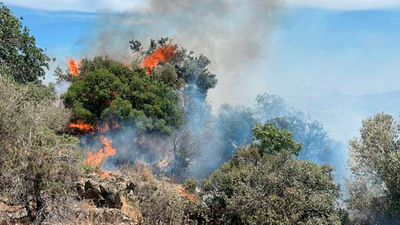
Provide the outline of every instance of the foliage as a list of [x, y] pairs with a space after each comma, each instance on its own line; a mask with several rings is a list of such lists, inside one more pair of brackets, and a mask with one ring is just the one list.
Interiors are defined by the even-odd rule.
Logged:
[[304, 120], [305, 116], [304, 113], [301, 112], [292, 107], [285, 102], [284, 99], [277, 95], [270, 95], [266, 93], [256, 97], [255, 114], [259, 122], [264, 123], [271, 119], [278, 117], [299, 117]]
[[265, 153], [270, 154], [284, 150], [286, 150], [293, 154], [298, 155], [300, 150], [302, 146], [301, 144], [297, 143], [292, 139], [292, 135], [289, 131], [285, 130], [278, 130], [273, 124], [267, 123], [263, 125], [257, 125], [253, 128], [255, 144], [258, 148], [261, 156]]
[[186, 180], [185, 180], [183, 184], [183, 186], [186, 192], [190, 193], [192, 193], [190, 194], [195, 193], [196, 185], [197, 187], [197, 180], [195, 178], [191, 178]]
[[34, 84], [22, 85], [16, 84], [8, 80], [4, 77], [0, 75], [0, 135], [2, 138], [0, 141], [0, 146], [4, 146], [18, 144], [22, 144], [28, 141], [37, 130], [41, 126], [49, 128], [54, 131], [60, 131], [68, 121], [69, 111], [61, 106], [57, 106], [56, 99], [51, 90], [45, 86]]
[[62, 97], [66, 106], [73, 109], [75, 119], [79, 119], [94, 124], [99, 124], [103, 120], [115, 120], [123, 124], [134, 124], [137, 129], [142, 132], [151, 131], [156, 131], [160, 133], [171, 133], [172, 128], [179, 126], [182, 122], [182, 114], [177, 104], [178, 99], [173, 89], [169, 87], [152, 76], [146, 76], [142, 70], [133, 71], [122, 64], [107, 58], [97, 57], [92, 60], [84, 59], [81, 64], [80, 73], [75, 79], [69, 89]]
[[[172, 87], [178, 88], [182, 86], [190, 86], [196, 89], [196, 92], [205, 97], [209, 89], [214, 88], [217, 82], [216, 76], [209, 71], [207, 67], [210, 63], [209, 59], [203, 55], [197, 57], [193, 56], [193, 52], [188, 53], [186, 49], [182, 48], [180, 50], [176, 44], [175, 46], [176, 50], [173, 58], [168, 63], [164, 62], [161, 62], [160, 67], [153, 72], [155, 76], [161, 79]], [[147, 51], [143, 50], [141, 42], [137, 40], [130, 41], [131, 45], [130, 45], [133, 55], [133, 59], [134, 67], [138, 67], [143, 58], [155, 52], [158, 47], [168, 45], [169, 39], [167, 38], [162, 38], [156, 42], [155, 40], [151, 40]], [[173, 68], [175, 68], [175, 73], [173, 69]], [[169, 45], [171, 45], [170, 41]]]
[[354, 179], [348, 182], [348, 187], [349, 197], [348, 204], [349, 208], [365, 215], [370, 223], [376, 223], [377, 221], [381, 223], [388, 223], [388, 220], [395, 220], [399, 221], [398, 215], [400, 214], [400, 179], [398, 171], [400, 170], [400, 155], [399, 126], [398, 122], [394, 120], [392, 116], [384, 113], [379, 113], [373, 117], [364, 120], [360, 132], [360, 137], [350, 140], [349, 163]]
[[151, 171], [149, 169], [139, 168], [137, 165], [134, 171], [130, 165], [129, 169], [124, 170], [131, 182], [130, 187], [132, 191], [127, 194], [128, 203], [136, 208], [135, 213], [137, 218], [138, 224], [195, 224], [196, 216], [200, 215], [202, 212], [200, 204], [192, 199], [188, 199], [187, 196], [182, 194], [180, 185], [171, 184], [168, 182], [155, 180], [151, 175]]
[[271, 123], [280, 130], [283, 129], [290, 131], [293, 135], [293, 139], [297, 142], [302, 143], [302, 148], [300, 151], [299, 156], [301, 159], [308, 160], [319, 163], [332, 163], [333, 151], [337, 151], [341, 147], [338, 142], [329, 137], [329, 135], [320, 122], [311, 119], [301, 111], [297, 110], [289, 105], [280, 97], [275, 95], [264, 94], [257, 96], [254, 114], [258, 122], [263, 123], [267, 122]]
[[[341, 224], [341, 219], [336, 200], [340, 197], [338, 185], [334, 182], [332, 174], [333, 168], [326, 165], [318, 166], [313, 163], [291, 158], [294, 149], [299, 149], [299, 144], [293, 146], [294, 141], [284, 133], [280, 133], [270, 128], [271, 125], [258, 126], [265, 131], [269, 129], [276, 135], [288, 139], [279, 138], [275, 139], [285, 142], [274, 146], [255, 145], [239, 150], [230, 161], [222, 166], [203, 182], [203, 197], [208, 207], [208, 219], [214, 224]], [[269, 138], [270, 135], [264, 132], [260, 133], [256, 129], [255, 136]], [[275, 150], [267, 154], [261, 154], [267, 148]], [[260, 139], [261, 142], [266, 143], [266, 139]]]
[[16, 18], [6, 6], [0, 3], [0, 67], [6, 68], [9, 74], [13, 77], [15, 81], [22, 83], [33, 82], [38, 82], [40, 78], [44, 77], [45, 73], [43, 67], [48, 69], [49, 67], [48, 63], [51, 59], [45, 54], [43, 49], [36, 47], [35, 38], [29, 34], [29, 31], [27, 27], [23, 27], [21, 22], [22, 18]]
[[323, 127], [321, 123], [314, 121], [308, 122], [298, 117], [288, 117], [277, 117], [272, 119], [268, 121], [278, 128], [280, 130], [284, 129], [290, 131], [293, 135], [293, 139], [298, 142], [302, 142], [302, 147], [298, 156], [302, 159], [311, 160], [315, 162], [329, 162], [332, 155], [329, 153], [335, 148], [336, 142], [330, 138], [328, 133]]
[[46, 218], [60, 212], [61, 207], [66, 212], [68, 208], [64, 205], [69, 197], [65, 194], [70, 192], [81, 171], [82, 156], [77, 139], [66, 135], [61, 136], [55, 135], [66, 123], [69, 115], [68, 111], [60, 106], [55, 106], [55, 98], [49, 88], [34, 84], [24, 85], [18, 85], [8, 81], [0, 75], [0, 134], [1, 138], [0, 143], [0, 196], [7, 199], [4, 203], [8, 205], [22, 205], [25, 209], [29, 220], [36, 223], [40, 223]]

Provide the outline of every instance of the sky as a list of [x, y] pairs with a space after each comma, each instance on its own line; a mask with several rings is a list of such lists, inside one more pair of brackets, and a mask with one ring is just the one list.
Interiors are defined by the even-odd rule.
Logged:
[[[215, 91], [211, 91], [210, 97], [215, 107], [225, 102], [229, 103], [249, 105], [257, 95], [266, 92], [291, 97], [325, 96], [334, 93], [341, 93], [349, 95], [357, 95], [386, 92], [400, 90], [400, 82], [397, 81], [400, 64], [400, 13], [400, 0], [294, 0], [286, 0], [280, 2], [268, 39], [263, 46], [262, 53], [239, 75], [243, 81], [240, 93], [233, 98], [223, 97], [222, 93], [229, 90], [223, 82], [229, 79], [229, 74], [222, 78]], [[49, 0], [4, 0], [5, 4], [12, 9], [13, 13], [24, 18], [24, 25], [28, 26], [37, 41], [37, 45], [47, 49], [48, 54], [57, 58], [56, 64], [64, 66], [66, 57], [78, 58], [87, 55], [87, 42], [99, 27], [99, 15], [106, 13], [120, 13], [126, 11], [139, 12], [149, 6], [146, 1], [118, 0], [102, 0], [98, 1], [68, 0], [55, 1]], [[53, 80], [50, 70], [46, 79], [48, 81]], [[218, 89], [219, 85], [225, 89]]]

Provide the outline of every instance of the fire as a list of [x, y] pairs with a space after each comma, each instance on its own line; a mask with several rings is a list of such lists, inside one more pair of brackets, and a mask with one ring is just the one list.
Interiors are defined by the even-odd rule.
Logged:
[[84, 123], [80, 120], [78, 120], [77, 123], [70, 123], [69, 126], [71, 128], [75, 128], [87, 134], [92, 134], [96, 131], [100, 131], [100, 133], [104, 133], [110, 130], [114, 130], [120, 128], [120, 123], [119, 125], [118, 121], [114, 120], [107, 122], [104, 123], [102, 127], [100, 126], [93, 126], [87, 123]]
[[69, 69], [70, 73], [74, 76], [77, 76], [79, 73], [79, 63], [74, 60], [75, 59], [69, 58], [68, 61]]
[[181, 186], [177, 186], [177, 188], [176, 188], [180, 193], [184, 198], [185, 196], [188, 200], [192, 201], [196, 201], [195, 196], [195, 194], [190, 194], [185, 191], [185, 189]]
[[80, 130], [80, 131], [84, 131], [86, 133], [93, 132], [95, 129], [92, 125], [78, 121], [77, 123], [73, 123], [69, 124], [69, 127], [72, 128], [76, 128]]
[[99, 125], [98, 130], [102, 133], [106, 132], [110, 130], [114, 130], [120, 128], [120, 124], [115, 120], [110, 121], [112, 122], [105, 122], [101, 128]]
[[148, 74], [152, 71], [155, 66], [164, 61], [164, 62], [168, 61], [175, 55], [176, 47], [170, 44], [162, 46], [161, 46], [156, 49], [155, 52], [145, 58], [141, 65], [141, 67], [146, 69], [146, 73]]
[[112, 141], [108, 141], [104, 136], [101, 136], [100, 139], [101, 139], [104, 146], [103, 148], [98, 150], [96, 153], [90, 152], [87, 157], [86, 162], [88, 164], [92, 166], [101, 166], [101, 164], [105, 158], [116, 155], [116, 149], [113, 149], [111, 146]]
[[103, 178], [109, 178], [110, 177], [110, 173], [108, 172], [100, 171], [100, 177]]

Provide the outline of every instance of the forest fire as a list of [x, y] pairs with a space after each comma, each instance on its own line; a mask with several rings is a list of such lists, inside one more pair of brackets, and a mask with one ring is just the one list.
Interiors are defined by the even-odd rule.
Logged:
[[[103, 148], [94, 153], [92, 152], [89, 153], [86, 159], [86, 163], [92, 166], [96, 167], [96, 166], [100, 167], [104, 159], [111, 156], [115, 156], [117, 152], [116, 153], [116, 149], [113, 149], [111, 146], [112, 141], [108, 141], [104, 136], [101, 136], [100, 139], [101, 139], [104, 146]], [[105, 174], [104, 174], [105, 176], [107, 175]]]
[[77, 123], [73, 123], [69, 124], [70, 129], [71, 128], [75, 128], [85, 133], [89, 133], [94, 131], [96, 129], [91, 125], [86, 123], [80, 122], [82, 121], [77, 121]]
[[176, 189], [178, 190], [176, 191], [179, 191], [182, 196], [187, 198], [188, 200], [192, 201], [196, 201], [195, 196], [195, 194], [191, 194], [187, 193], [183, 187], [182, 186], [178, 186]]
[[170, 44], [162, 46], [161, 46], [156, 49], [155, 52], [150, 55], [146, 57], [141, 65], [141, 67], [146, 69], [146, 73], [149, 74], [154, 68], [157, 65], [161, 62], [164, 62], [169, 61], [175, 54], [176, 48], [177, 47]]
[[75, 123], [70, 123], [69, 126], [70, 128], [74, 128], [86, 134], [92, 134], [96, 131], [100, 131], [100, 133], [104, 133], [110, 130], [114, 130], [120, 128], [120, 124], [115, 120], [113, 120], [109, 122], [106, 122], [102, 125], [104, 126], [92, 126], [91, 124], [85, 123], [80, 120], [79, 120]]
[[70, 73], [74, 76], [77, 76], [79, 73], [79, 63], [73, 59], [71, 58], [68, 59], [68, 64]]

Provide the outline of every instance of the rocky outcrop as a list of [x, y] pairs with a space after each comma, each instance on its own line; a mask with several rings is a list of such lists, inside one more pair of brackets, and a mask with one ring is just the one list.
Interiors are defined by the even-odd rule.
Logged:
[[110, 184], [112, 182], [100, 182], [93, 179], [89, 179], [83, 183], [78, 183], [76, 186], [77, 191], [81, 199], [87, 199], [92, 201], [97, 207], [104, 208], [112, 208], [121, 209], [122, 205], [121, 196], [121, 192], [122, 190]]

